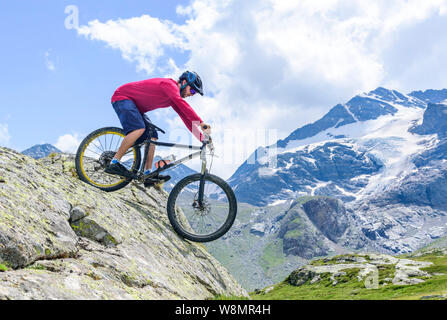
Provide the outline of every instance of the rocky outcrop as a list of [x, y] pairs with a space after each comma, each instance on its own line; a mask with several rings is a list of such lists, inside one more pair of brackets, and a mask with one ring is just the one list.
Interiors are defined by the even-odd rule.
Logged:
[[[344, 243], [346, 236], [354, 231], [350, 229], [351, 223], [343, 205], [339, 200], [327, 197], [305, 197], [300, 199], [293, 203], [282, 220], [278, 235], [283, 241], [284, 254], [295, 255], [307, 259], [327, 255], [338, 250], [344, 250], [340, 248]], [[349, 246], [345, 246], [346, 251], [350, 250]]]
[[290, 274], [286, 281], [292, 285], [297, 286], [322, 282], [335, 286], [340, 283], [354, 280], [359, 281], [363, 281], [368, 289], [373, 289], [392, 284], [397, 285], [410, 285], [420, 283], [431, 276], [428, 272], [421, 270], [433, 264], [430, 262], [418, 261], [407, 259], [400, 259], [392, 256], [381, 254], [358, 254], [354, 255], [347, 255], [324, 259], [315, 261], [311, 264], [301, 267]]
[[251, 226], [250, 232], [255, 235], [262, 236], [264, 236], [266, 231], [266, 223], [257, 223]]
[[408, 95], [414, 97], [421, 101], [423, 101], [427, 103], [439, 103], [443, 101], [447, 100], [447, 89], [438, 90], [428, 89], [430, 90], [420, 91], [414, 91]]
[[104, 192], [81, 182], [76, 178], [72, 157], [62, 154], [37, 161], [7, 148], [0, 148], [0, 265], [5, 272], [0, 273], [0, 299], [206, 299], [219, 294], [240, 296], [247, 294], [225, 269], [209, 254], [203, 245], [185, 241], [174, 232], [167, 218], [166, 211], [167, 193], [163, 190], [145, 189], [137, 185], [130, 185], [123, 189], [112, 193]]
[[316, 227], [331, 241], [337, 242], [345, 232], [349, 226], [349, 224], [345, 208], [340, 200], [331, 198], [324, 197], [320, 198], [312, 199], [303, 204], [303, 208], [309, 218]]
[[283, 250], [285, 254], [298, 256], [306, 259], [310, 259], [317, 256], [324, 256], [328, 254], [330, 250], [329, 246], [325, 243], [323, 234], [314, 226], [300, 205], [292, 206], [281, 223], [281, 227], [279, 231], [278, 237], [283, 240]]
[[435, 104], [429, 103], [424, 113], [423, 120], [422, 124], [410, 129], [410, 133], [411, 132], [422, 135], [433, 134], [437, 133], [440, 136], [445, 136], [447, 129], [447, 104]]

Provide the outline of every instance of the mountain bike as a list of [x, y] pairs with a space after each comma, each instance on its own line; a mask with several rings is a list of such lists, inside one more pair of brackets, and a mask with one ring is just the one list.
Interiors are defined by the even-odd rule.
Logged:
[[[129, 178], [107, 174], [104, 170], [113, 158], [119, 147], [125, 135], [122, 129], [115, 127], [107, 127], [92, 131], [81, 143], [77, 152], [75, 161], [77, 174], [81, 180], [95, 187], [108, 192], [119, 190], [131, 182], [142, 183], [147, 179], [155, 178], [160, 173], [174, 168], [179, 165], [200, 156], [202, 164], [200, 173], [194, 174], [181, 179], [170, 192], [167, 204], [167, 212], [170, 223], [176, 232], [184, 238], [196, 242], [207, 242], [215, 240], [224, 235], [233, 225], [237, 212], [237, 203], [235, 195], [230, 186], [222, 179], [215, 175], [209, 173], [207, 167], [207, 149], [211, 150], [210, 155], [214, 158], [214, 147], [211, 137], [206, 134], [201, 146], [196, 146], [162, 142], [151, 140], [149, 136], [146, 140], [131, 147], [122, 158], [121, 162], [133, 175]], [[165, 147], [189, 149], [197, 151], [185, 157], [160, 167], [149, 174], [144, 176], [144, 168], [151, 144]], [[147, 123], [151, 130], [156, 130], [165, 133], [163, 130], [151, 123]], [[141, 161], [141, 149], [144, 145], [143, 161]]]

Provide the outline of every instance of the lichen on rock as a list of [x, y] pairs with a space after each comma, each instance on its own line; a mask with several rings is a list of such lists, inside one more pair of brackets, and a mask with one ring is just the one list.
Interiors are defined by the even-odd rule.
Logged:
[[0, 299], [205, 299], [220, 295], [248, 296], [246, 292], [220, 264], [201, 245], [184, 240], [175, 233], [169, 222], [166, 212], [167, 194], [164, 190], [146, 189], [136, 185], [129, 185], [124, 189], [111, 193], [107, 193], [83, 183], [72, 175], [73, 155], [58, 154], [38, 161], [9, 149], [0, 147], [0, 176], [8, 183], [0, 183], [0, 265], [8, 266], [7, 270], [0, 273]]

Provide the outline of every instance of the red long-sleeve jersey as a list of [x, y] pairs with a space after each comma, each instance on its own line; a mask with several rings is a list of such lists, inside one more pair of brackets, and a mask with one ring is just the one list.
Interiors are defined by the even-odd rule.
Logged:
[[[128, 99], [133, 101], [141, 113], [143, 113], [160, 108], [172, 107], [181, 118], [187, 127], [196, 137], [200, 141], [204, 140], [197, 127], [198, 124], [202, 123], [202, 120], [191, 107], [180, 95], [176, 80], [164, 78], [155, 78], [151, 79], [129, 83], [119, 87], [112, 96], [112, 103], [118, 101]], [[195, 130], [193, 130], [193, 126], [196, 126]]]

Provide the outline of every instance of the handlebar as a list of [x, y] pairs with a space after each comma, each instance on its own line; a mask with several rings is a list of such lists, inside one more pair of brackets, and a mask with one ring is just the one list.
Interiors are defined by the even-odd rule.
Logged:
[[211, 136], [205, 133], [203, 133], [204, 137], [205, 137], [202, 144], [207, 145], [211, 152], [215, 151], [214, 150], [214, 146]]

